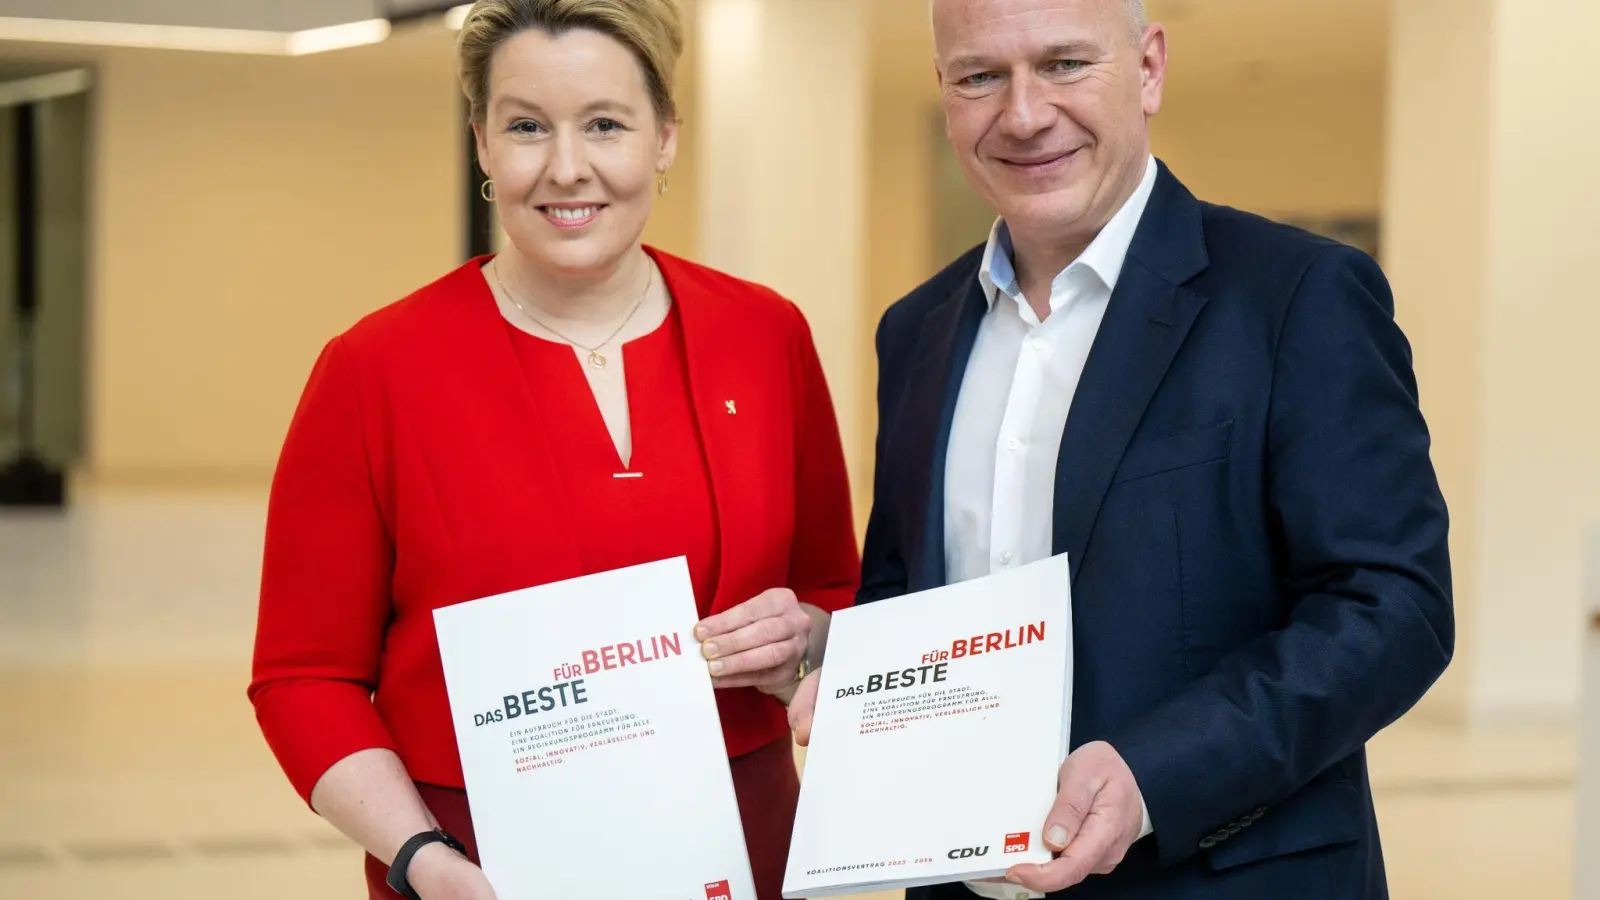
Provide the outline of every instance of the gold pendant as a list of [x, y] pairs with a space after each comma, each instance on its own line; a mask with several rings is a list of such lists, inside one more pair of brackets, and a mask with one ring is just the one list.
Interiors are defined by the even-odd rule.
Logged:
[[591, 351], [588, 358], [589, 363], [596, 368], [603, 368], [607, 365], [607, 361], [605, 357], [601, 355], [596, 351]]

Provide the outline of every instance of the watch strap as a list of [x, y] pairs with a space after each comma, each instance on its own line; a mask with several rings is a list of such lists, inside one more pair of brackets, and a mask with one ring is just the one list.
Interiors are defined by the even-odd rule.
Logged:
[[415, 854], [423, 847], [432, 843], [443, 843], [464, 856], [467, 852], [461, 842], [441, 829], [438, 828], [416, 834], [407, 840], [397, 852], [386, 874], [386, 883], [394, 891], [409, 900], [420, 900], [419, 896], [410, 884], [407, 875], [410, 863]]

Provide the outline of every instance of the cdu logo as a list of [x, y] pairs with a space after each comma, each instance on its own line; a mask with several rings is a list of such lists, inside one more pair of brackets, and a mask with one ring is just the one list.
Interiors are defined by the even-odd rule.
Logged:
[[707, 900], [731, 900], [731, 893], [728, 880], [721, 880], [716, 882], [706, 884], [705, 888]]
[[985, 856], [990, 848], [985, 846], [978, 848], [962, 848], [950, 850], [946, 856], [950, 859], [962, 859]]

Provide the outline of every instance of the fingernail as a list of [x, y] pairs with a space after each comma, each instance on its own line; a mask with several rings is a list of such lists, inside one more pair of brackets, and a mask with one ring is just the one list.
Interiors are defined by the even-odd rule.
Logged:
[[723, 662], [719, 661], [712, 661], [709, 666], [710, 672], [714, 675], [720, 674], [725, 667]]
[[702, 625], [696, 625], [693, 630], [694, 637], [698, 640], [704, 640], [707, 634], [706, 628]]
[[1058, 846], [1066, 845], [1067, 837], [1067, 832], [1064, 827], [1057, 825], [1049, 828], [1046, 834], [1046, 839], [1048, 843]]
[[1015, 884], [1021, 884], [1020, 880], [1018, 876], [1012, 873], [1008, 873], [1005, 877], [1008, 882]]
[[716, 643], [706, 643], [702, 645], [703, 654], [708, 658], [713, 658], [717, 655], [718, 649]]

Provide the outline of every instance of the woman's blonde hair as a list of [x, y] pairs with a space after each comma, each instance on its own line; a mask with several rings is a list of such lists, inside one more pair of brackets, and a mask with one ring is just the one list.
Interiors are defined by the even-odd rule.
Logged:
[[460, 78], [475, 124], [486, 118], [491, 67], [494, 54], [502, 44], [524, 31], [536, 30], [557, 36], [572, 29], [588, 29], [613, 37], [630, 50], [640, 63], [656, 113], [661, 122], [677, 119], [673, 90], [675, 66], [683, 50], [682, 18], [676, 0], [476, 0], [469, 12], [459, 35]]

